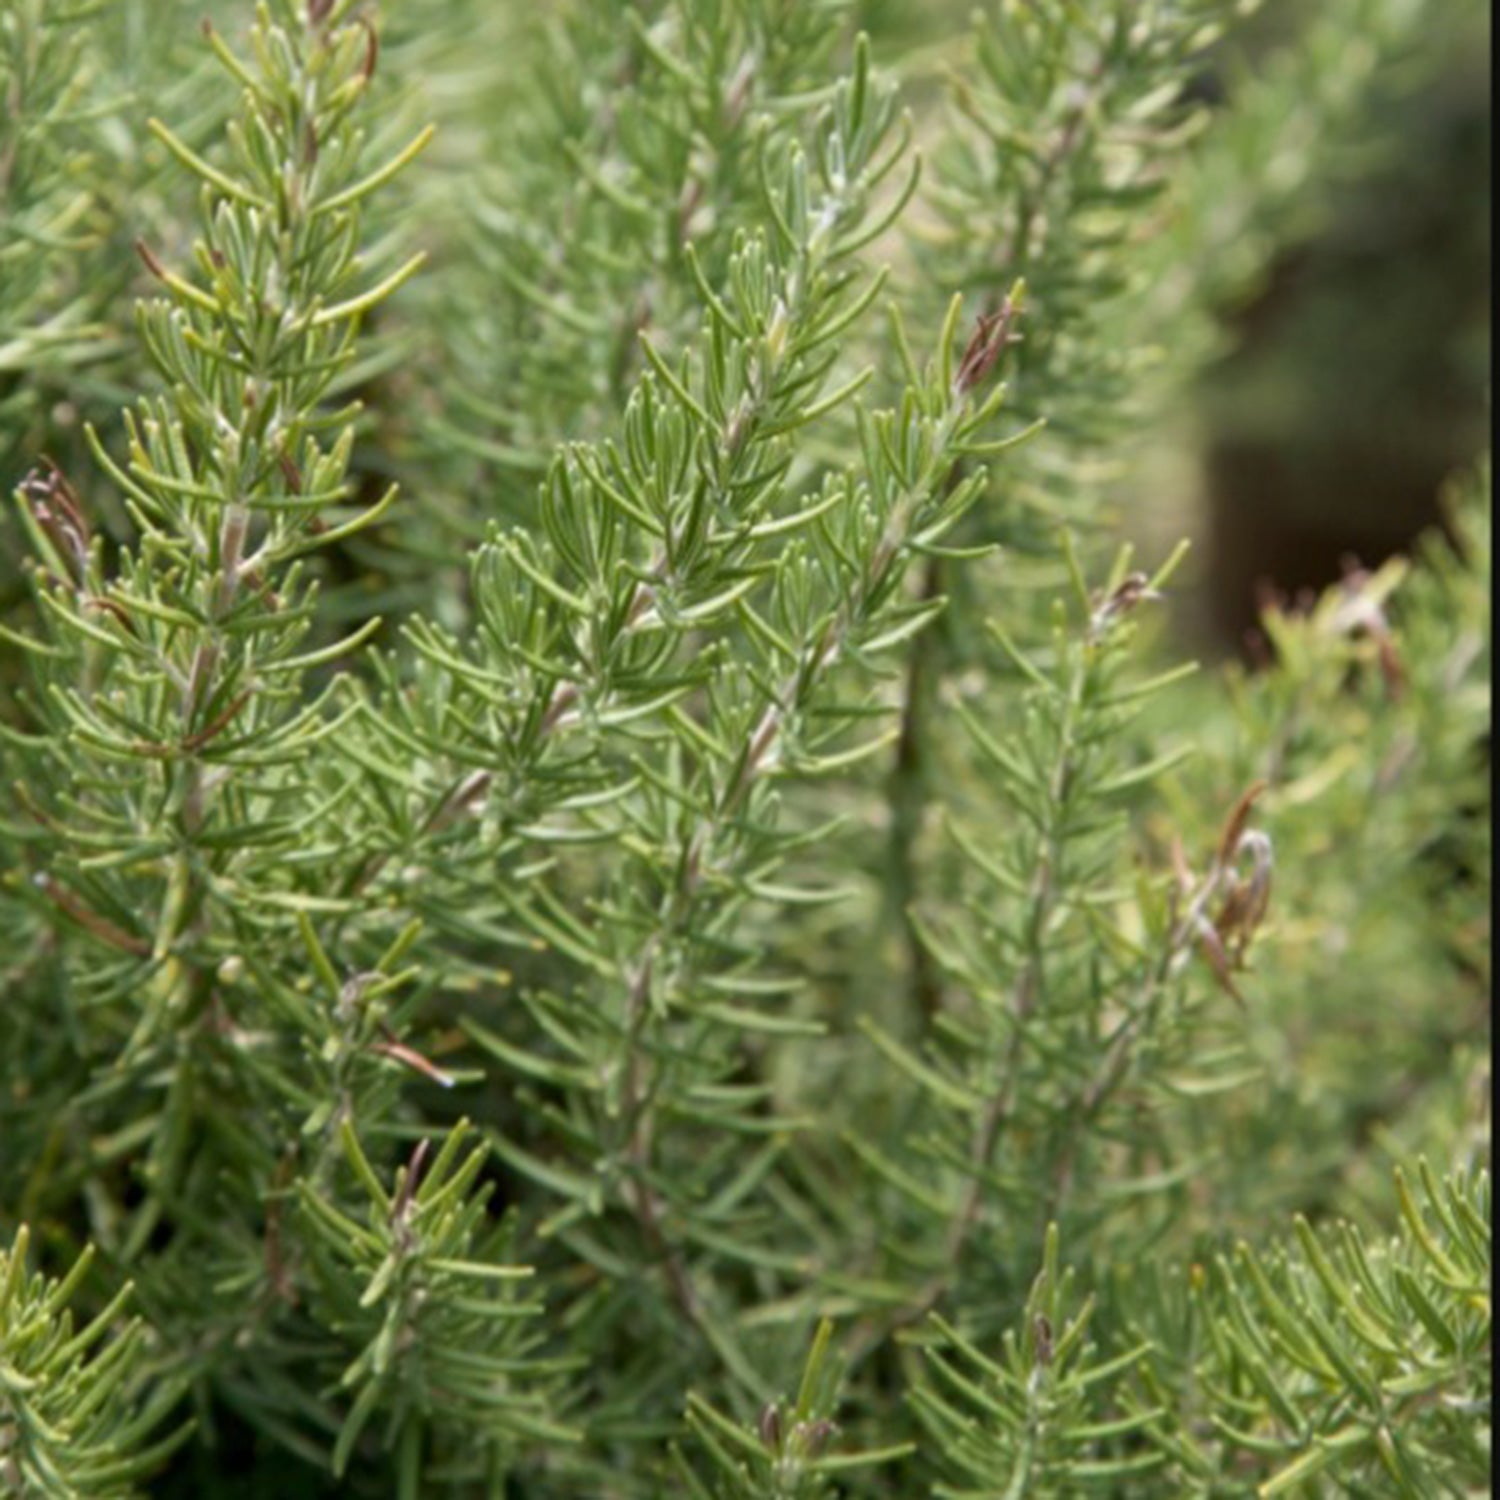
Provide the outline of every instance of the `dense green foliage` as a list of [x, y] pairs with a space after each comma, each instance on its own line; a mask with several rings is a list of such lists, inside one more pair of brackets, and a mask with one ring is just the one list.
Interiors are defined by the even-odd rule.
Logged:
[[0, 456], [13, 497], [0, 597], [0, 1480], [21, 1496], [349, 1494], [652, 1497], [1475, 1495], [1490, 1467], [1488, 1012], [1489, 473], [1480, 455], [1447, 496], [1451, 533], [1311, 600], [1267, 605], [1263, 665], [1194, 675], [1162, 638], [1185, 549], [1138, 567], [1109, 522], [1136, 429], [1214, 349], [1214, 311], [1251, 285], [1308, 200], [1371, 75], [1422, 70], [1422, 6], [1331, 0], [1217, 111], [1195, 101], [1252, 6], [1227, 0], [991, 5], [944, 48], [953, 74], [935, 101], [901, 18], [833, 0], [580, 0], [554, 10], [434, 0], [266, 0], [210, 6], [0, 0]]

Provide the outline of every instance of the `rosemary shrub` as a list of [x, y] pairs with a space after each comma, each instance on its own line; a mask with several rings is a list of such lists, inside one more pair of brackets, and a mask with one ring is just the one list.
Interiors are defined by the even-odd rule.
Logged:
[[[196, 32], [183, 5], [0, 3], [0, 443], [14, 502], [0, 603], [0, 1484], [19, 1496], [352, 1494], [627, 1497], [1473, 1495], [1488, 1474], [1488, 466], [1454, 479], [1449, 536], [1301, 603], [1267, 606], [1263, 665], [1193, 675], [1162, 639], [1183, 548], [1140, 567], [1113, 534], [1109, 478], [1153, 405], [1208, 357], [1214, 308], [1255, 278], [1375, 71], [1420, 65], [1423, 11], [1391, 0], [1321, 0], [1306, 30], [1210, 112], [1193, 86], [1251, 6], [1231, 0], [992, 5], [956, 41], [943, 104], [887, 19], [838, 0], [578, 0], [553, 12], [440, 0], [224, 0]], [[1248, 159], [1293, 164], [1263, 184]]]

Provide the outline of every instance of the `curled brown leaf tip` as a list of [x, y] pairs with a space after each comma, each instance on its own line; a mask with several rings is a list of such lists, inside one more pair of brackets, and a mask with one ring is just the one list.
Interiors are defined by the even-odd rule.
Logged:
[[161, 280], [165, 280], [167, 274], [163, 265], [155, 254], [143, 239], [137, 238], [134, 243], [134, 248], [137, 254], [152, 275]]
[[1141, 572], [1131, 572], [1106, 595], [1096, 600], [1090, 623], [1091, 634], [1096, 638], [1104, 634], [1113, 624], [1133, 612], [1145, 600], [1159, 600], [1162, 596], [1158, 591], [1151, 588], [1148, 576]]
[[767, 1451], [774, 1455], [779, 1455], [781, 1450], [783, 1435], [780, 1411], [777, 1403], [771, 1402], [762, 1411], [759, 1423], [759, 1431], [762, 1442]]
[[371, 1050], [405, 1066], [415, 1072], [444, 1088], [452, 1088], [455, 1082], [452, 1076], [444, 1072], [415, 1050], [396, 1040], [371, 1043]]
[[[1221, 876], [1222, 902], [1213, 923], [1233, 967], [1242, 967], [1249, 945], [1264, 919], [1269, 906], [1273, 861], [1270, 838], [1262, 832], [1251, 830], [1242, 835], [1237, 846], [1235, 867], [1226, 869]], [[1241, 869], [1247, 858], [1250, 865], [1247, 873]]]
[[399, 1189], [391, 1204], [390, 1219], [394, 1222], [402, 1219], [413, 1199], [429, 1150], [429, 1141], [424, 1137], [417, 1144], [402, 1176]]
[[1020, 335], [1012, 329], [1020, 311], [1014, 297], [1007, 296], [996, 312], [980, 314], [953, 379], [953, 389], [956, 395], [966, 395], [979, 386], [990, 374], [1007, 346], [1019, 340]]
[[[1257, 780], [1238, 798], [1225, 821], [1212, 862], [1201, 880], [1193, 875], [1183, 856], [1180, 842], [1174, 835], [1171, 852], [1175, 883], [1173, 898], [1174, 945], [1181, 952], [1194, 945], [1202, 953], [1220, 986], [1242, 1007], [1245, 1002], [1233, 976], [1247, 967], [1247, 953], [1269, 910], [1274, 862], [1272, 843], [1267, 833], [1249, 826], [1250, 815], [1268, 783]], [[1186, 908], [1179, 920], [1175, 913], [1182, 903]]]
[[36, 522], [66, 564], [75, 582], [81, 582], [86, 572], [92, 532], [78, 496], [56, 465], [44, 456], [41, 463], [46, 467], [33, 469], [22, 479], [19, 489]]
[[379, 44], [378, 35], [373, 24], [364, 17], [358, 17], [356, 22], [365, 30], [367, 39], [365, 57], [362, 68], [362, 77], [366, 83], [373, 77], [377, 67], [379, 55]]
[[1393, 630], [1377, 595], [1370, 587], [1372, 576], [1354, 557], [1343, 559], [1344, 574], [1341, 583], [1343, 598], [1334, 618], [1336, 628], [1366, 635], [1375, 643], [1378, 666], [1388, 694], [1394, 700], [1404, 691], [1405, 678]]
[[1261, 779], [1254, 782], [1240, 797], [1230, 812], [1223, 829], [1216, 853], [1216, 863], [1223, 868], [1228, 868], [1235, 858], [1251, 812], [1255, 803], [1267, 788], [1268, 783]]
[[1053, 1333], [1050, 1321], [1044, 1314], [1037, 1314], [1034, 1320], [1033, 1330], [1037, 1364], [1044, 1367], [1051, 1364], [1054, 1352]]

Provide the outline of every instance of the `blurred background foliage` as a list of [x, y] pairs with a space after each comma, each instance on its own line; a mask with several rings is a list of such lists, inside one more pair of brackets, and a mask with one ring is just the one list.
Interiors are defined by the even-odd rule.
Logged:
[[[1234, 140], [1207, 146], [1203, 202], [1228, 221], [1201, 238], [1224, 253], [1171, 268], [1173, 277], [1190, 276], [1215, 325], [1209, 356], [1191, 384], [1157, 405], [1117, 499], [1125, 531], [1155, 540], [1190, 534], [1199, 545], [1180, 582], [1204, 650], [1243, 652], [1268, 586], [1292, 593], [1334, 581], [1351, 554], [1369, 565], [1399, 551], [1439, 518], [1437, 495], [1446, 477], [1484, 446], [1490, 422], [1491, 16], [1488, 7], [1440, 3], [1340, 4], [1325, 0], [1270, 0], [1208, 58], [1196, 86], [1254, 151], [1256, 123], [1231, 120], [1236, 106], [1259, 87], [1283, 107], [1299, 102], [1297, 91], [1274, 82], [1298, 70], [1306, 121], [1284, 129], [1279, 159], [1236, 159]], [[909, 6], [901, 0], [865, 0], [864, 21], [904, 53], [917, 107], [938, 108], [942, 78], [960, 56], [967, 3]], [[1231, 164], [1245, 176], [1241, 220], [1222, 179]]]
[[[1242, 651], [1267, 585], [1291, 592], [1334, 580], [1348, 555], [1376, 564], [1434, 521], [1440, 483], [1482, 445], [1489, 418], [1489, 8], [1413, 0], [1272, 0], [1206, 59], [1195, 88], [1231, 119], [1229, 136], [1203, 151], [1202, 182], [1172, 207], [1199, 254], [1166, 273], [1159, 338], [1171, 345], [1204, 340], [1189, 386], [1161, 392], [1136, 435], [1133, 461], [1112, 487], [1121, 531], [1145, 541], [1191, 535], [1198, 548], [1179, 587], [1207, 651]], [[370, 408], [369, 483], [416, 466], [422, 528], [403, 520], [400, 543], [361, 540], [344, 569], [352, 614], [461, 594], [460, 543], [498, 513], [524, 514], [552, 440], [590, 436], [632, 376], [632, 318], [684, 333], [697, 313], [653, 304], [632, 260], [590, 272], [597, 307], [623, 297], [614, 367], [580, 379], [566, 337], [529, 298], [536, 258], [589, 238], [564, 221], [571, 182], [548, 153], [568, 110], [612, 109], [613, 100], [569, 96], [554, 47], [615, 50], [622, 98], [639, 55], [631, 27], [594, 20], [595, 33], [563, 32], [564, 7], [538, 22], [526, 6], [405, 0], [384, 17], [384, 84], [393, 133], [411, 118], [435, 118], [441, 130], [424, 171], [399, 184], [382, 205], [389, 232], [419, 239], [434, 267], [382, 312], [377, 360], [349, 378]], [[132, 303], [151, 283], [131, 246], [139, 238], [170, 255], [187, 247], [194, 196], [143, 129], [147, 115], [166, 116], [189, 144], [210, 139], [229, 101], [198, 38], [203, 17], [233, 26], [234, 0], [79, 3], [79, 45], [43, 60], [39, 88], [66, 129], [49, 140], [77, 152], [78, 195], [21, 213], [13, 166], [0, 250], [38, 226], [67, 250], [49, 257], [45, 285], [31, 285], [14, 255], [4, 257], [7, 297], [0, 315], [0, 467], [14, 480], [39, 452], [74, 470], [84, 421], [106, 419], [127, 393], [121, 374], [134, 360]], [[966, 0], [862, 0], [854, 18], [872, 33], [877, 58], [901, 77], [919, 141], [940, 130], [947, 83], [971, 50]], [[1235, 159], [1264, 137], [1232, 110], [1248, 92], [1286, 109], [1302, 89], [1307, 125], [1281, 128], [1282, 159]], [[527, 404], [528, 433], [503, 430], [506, 381], [536, 382], [538, 360], [552, 362], [557, 401]], [[20, 602], [14, 517], [0, 517], [0, 609]], [[775, 63], [792, 91], [828, 60], [792, 50]], [[551, 249], [537, 240], [548, 193], [559, 203]], [[625, 142], [647, 162], [662, 140]], [[1183, 313], [1188, 305], [1211, 318], [1207, 331]], [[24, 140], [24, 111], [5, 127]], [[726, 248], [733, 223], [712, 226]]]

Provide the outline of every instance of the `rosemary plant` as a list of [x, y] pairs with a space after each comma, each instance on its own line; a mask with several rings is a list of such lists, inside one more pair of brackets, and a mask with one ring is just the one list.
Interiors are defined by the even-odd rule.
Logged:
[[[1224, 222], [1282, 224], [1293, 186], [1257, 198], [1232, 157], [1282, 148], [1317, 182], [1316, 123], [1340, 120], [1365, 73], [1319, 51], [1347, 14], [1381, 12], [1376, 62], [1414, 36], [1400, 5], [1330, 0], [1266, 79], [1338, 76], [1285, 120], [1247, 83], [1242, 107], [1204, 108], [1199, 76], [1247, 7], [1224, 0], [1003, 4], [904, 56], [872, 7], [786, 0], [579, 0], [543, 14], [476, 0], [224, 0], [193, 35], [177, 6], [0, 4], [0, 447], [21, 563], [0, 599], [0, 1488], [28, 1497], [303, 1495], [699, 1497], [1471, 1494], [1489, 1466], [1487, 1009], [1488, 468], [1455, 482], [1450, 534], [1309, 600], [1268, 605], [1258, 669], [1195, 676], [1163, 649], [1183, 548], [1140, 570], [1110, 530], [1104, 471], [1148, 408], [1147, 363], [1180, 381], [1201, 367], [1206, 308], [1264, 264], [1262, 240], [1187, 277]], [[900, 78], [952, 57], [947, 111]]]

